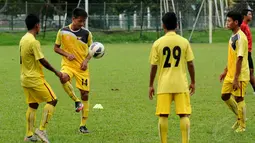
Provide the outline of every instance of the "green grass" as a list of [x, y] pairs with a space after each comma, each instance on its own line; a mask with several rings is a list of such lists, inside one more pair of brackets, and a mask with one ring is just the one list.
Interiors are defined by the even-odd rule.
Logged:
[[[99, 41], [103, 43], [151, 43], [154, 41], [164, 33], [162, 32], [148, 32], [144, 31], [140, 37], [140, 31], [132, 32], [94, 32], [92, 31], [94, 41]], [[0, 36], [1, 38], [0, 42], [0, 46], [13, 45], [18, 45], [20, 38], [26, 33], [24, 32], [0, 32]], [[213, 42], [216, 43], [222, 43], [228, 41], [228, 39], [231, 33], [229, 30], [219, 29], [213, 31]], [[49, 31], [51, 32], [46, 32], [46, 35], [44, 39], [43, 36], [43, 32], [42, 32], [38, 35], [38, 39], [40, 40], [42, 45], [52, 45], [53, 47], [56, 37], [57, 31]], [[208, 31], [194, 31], [191, 41], [193, 43], [208, 43], [208, 35], [209, 35]], [[184, 31], [184, 36], [185, 38], [189, 38], [190, 34], [191, 31]], [[255, 28], [254, 31], [255, 33]]]
[[[148, 97], [149, 66], [148, 59], [151, 44], [105, 44], [106, 49], [106, 55], [101, 59], [97, 60], [93, 59], [90, 64], [91, 78], [90, 111], [87, 126], [93, 132], [85, 135], [78, 133], [78, 129], [80, 121], [80, 114], [74, 112], [74, 105], [70, 98], [65, 94], [57, 77], [52, 73], [45, 70], [46, 79], [50, 84], [57, 96], [59, 101], [54, 115], [48, 126], [48, 132], [50, 141], [54, 143], [80, 143], [84, 142], [95, 143], [155, 143], [159, 142], [157, 127], [157, 116], [155, 116], [155, 106], [156, 100], [150, 101]], [[226, 64], [227, 57], [227, 44], [192, 44], [195, 56], [196, 76], [196, 93], [191, 99], [193, 113], [191, 117], [191, 143], [251, 143], [255, 142], [255, 105], [255, 96], [252, 95], [252, 90], [249, 84], [246, 97], [247, 107], [247, 132], [241, 134], [237, 134], [232, 131], [231, 127], [235, 120], [235, 117], [220, 98], [221, 84], [218, 79], [219, 75], [223, 70]], [[0, 93], [1, 97], [0, 112], [0, 143], [14, 143], [23, 142], [23, 138], [25, 134], [25, 114], [27, 107], [22, 89], [20, 85], [19, 74], [19, 51], [17, 46], [0, 46], [0, 71], [1, 75], [0, 80]], [[180, 138], [179, 118], [175, 114], [174, 108], [172, 108], [172, 114], [169, 119], [169, 127], [168, 140], [172, 143], [180, 143]], [[42, 47], [46, 57], [56, 68], [60, 69], [60, 57], [53, 52], [52, 45]], [[38, 127], [43, 105], [41, 105], [37, 113], [37, 122], [36, 127]], [[105, 108], [101, 110], [92, 109], [93, 105], [100, 103]], [[111, 88], [118, 88], [120, 91], [112, 91]], [[76, 90], [76, 94], [80, 93]]]
[[[155, 32], [144, 32], [142, 37], [140, 40], [140, 33], [138, 32], [117, 32], [113, 33], [109, 32], [93, 32], [93, 40], [95, 41], [99, 41], [103, 43], [132, 43], [147, 42], [151, 42], [157, 39], [157, 33]], [[25, 33], [26, 32], [16, 32], [12, 33], [0, 32], [0, 38], [1, 36], [0, 45], [16, 45], [18, 44], [20, 39]], [[45, 38], [43, 38], [43, 34], [42, 32], [38, 35], [38, 39], [39, 39], [42, 45], [54, 45], [57, 33], [56, 31], [50, 31], [52, 32], [47, 32]]]

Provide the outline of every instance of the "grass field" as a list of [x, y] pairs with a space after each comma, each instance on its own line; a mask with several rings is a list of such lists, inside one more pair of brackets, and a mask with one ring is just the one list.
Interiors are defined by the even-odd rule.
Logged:
[[[94, 32], [93, 30], [93, 40], [95, 41], [99, 41], [103, 43], [115, 44], [118, 43], [122, 44], [123, 43], [151, 43], [157, 39], [157, 38], [163, 34], [163, 31], [159, 32], [160, 33], [149, 31], [151, 32], [145, 31], [144, 30], [141, 37], [140, 35], [140, 31], [135, 31], [129, 32], [123, 31], [115, 32], [111, 31], [99, 32]], [[11, 45], [18, 45], [20, 38], [24, 35], [25, 31], [20, 31], [18, 32], [0, 32], [0, 36], [1, 38], [0, 42], [0, 46]], [[231, 33], [229, 30], [223, 29], [215, 29], [213, 32], [213, 42], [216, 43], [221, 43], [227, 41]], [[48, 31], [50, 32], [46, 32], [45, 38], [43, 38], [43, 32], [40, 32], [40, 33], [37, 37], [40, 41], [42, 45], [48, 45], [53, 44], [56, 37], [57, 31]], [[192, 43], [208, 43], [209, 38], [208, 37], [209, 34], [208, 31], [194, 31], [194, 33], [191, 40]], [[184, 31], [183, 35], [185, 38], [189, 38], [190, 34], [191, 31]], [[254, 31], [255, 33], [255, 29], [251, 29], [253, 33]]]
[[[157, 126], [158, 118], [154, 115], [155, 111], [156, 100], [150, 101], [148, 97], [149, 64], [148, 59], [151, 44], [105, 44], [106, 49], [106, 55], [102, 59], [96, 60], [92, 60], [90, 64], [91, 78], [90, 111], [87, 127], [91, 130], [91, 134], [80, 134], [78, 131], [80, 120], [80, 114], [74, 112], [74, 105], [70, 98], [66, 95], [60, 83], [53, 73], [45, 70], [46, 79], [50, 84], [58, 97], [59, 101], [54, 115], [48, 126], [48, 132], [49, 138], [52, 143], [80, 143], [84, 142], [95, 143], [155, 143], [159, 142]], [[247, 132], [240, 134], [234, 133], [231, 127], [235, 120], [235, 117], [220, 98], [221, 84], [218, 79], [219, 75], [223, 70], [226, 64], [227, 57], [227, 44], [192, 44], [195, 56], [196, 78], [196, 93], [191, 99], [193, 112], [191, 118], [191, 143], [255, 143], [255, 96], [252, 95], [252, 88], [248, 86], [246, 99], [247, 105]], [[0, 46], [0, 93], [1, 97], [0, 110], [0, 143], [15, 143], [22, 142], [25, 134], [25, 114], [27, 107], [19, 79], [19, 53], [18, 46]], [[169, 129], [168, 138], [170, 143], [181, 143], [180, 138], [179, 119], [174, 112], [174, 108], [172, 108], [172, 114], [169, 119]], [[52, 46], [42, 46], [46, 57], [56, 68], [60, 69], [60, 56], [54, 53]], [[41, 113], [43, 105], [41, 105], [37, 113], [37, 127], [41, 117]], [[100, 103], [105, 108], [102, 110], [92, 109], [93, 105]], [[120, 91], [112, 91], [111, 88], [118, 88]]]

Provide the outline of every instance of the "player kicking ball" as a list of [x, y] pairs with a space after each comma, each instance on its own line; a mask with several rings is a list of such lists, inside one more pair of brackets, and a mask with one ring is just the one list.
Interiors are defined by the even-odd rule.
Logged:
[[[190, 97], [195, 91], [195, 73], [193, 61], [194, 58], [192, 50], [188, 40], [176, 34], [177, 23], [177, 19], [176, 14], [172, 12], [169, 12], [164, 15], [162, 19], [165, 35], [154, 42], [151, 50], [150, 57], [151, 70], [150, 73], [149, 97], [152, 101], [154, 93], [154, 85], [153, 85], [156, 73], [159, 72], [158, 76], [157, 99], [156, 115], [160, 116], [159, 117], [158, 126], [161, 143], [167, 143], [168, 125], [168, 117], [170, 113], [170, 109], [172, 101], [174, 101], [176, 106], [176, 113], [180, 118], [180, 125], [182, 137], [182, 143], [188, 143], [189, 141], [190, 123], [189, 116], [191, 113]], [[186, 70], [186, 66], [188, 66], [188, 70], [190, 74], [191, 82], [190, 86], [188, 84]]]
[[[72, 98], [75, 103], [75, 108], [76, 112], [82, 111], [82, 115], [81, 120], [79, 131], [82, 133], [89, 133], [89, 132], [86, 126], [86, 122], [88, 117], [89, 107], [89, 101], [88, 103], [90, 85], [89, 70], [88, 63], [91, 58], [89, 52], [89, 48], [92, 43], [92, 36], [91, 32], [84, 28], [83, 27], [88, 16], [86, 11], [80, 8], [74, 8], [72, 15], [72, 23], [66, 27], [59, 30], [56, 40], [54, 48], [55, 52], [62, 55], [61, 71], [63, 74], [63, 80], [61, 81], [64, 89], [68, 95]], [[76, 81], [76, 86], [80, 91], [81, 96], [81, 100], [76, 96], [72, 85], [70, 80], [74, 77]]]
[[237, 132], [244, 132], [246, 127], [246, 122], [245, 124], [246, 116], [246, 107], [244, 99], [245, 94], [247, 85], [250, 79], [250, 75], [248, 61], [248, 42], [246, 36], [242, 31], [240, 27], [242, 23], [242, 15], [237, 12], [232, 11], [227, 14], [227, 28], [232, 31], [232, 34], [229, 41], [228, 46], [228, 61], [227, 66], [224, 71], [220, 76], [220, 81], [223, 81], [222, 89], [221, 94], [222, 92], [222, 99], [229, 107], [236, 116], [237, 120], [232, 127]]
[[[20, 49], [20, 57], [21, 73], [20, 77], [21, 79], [21, 84], [23, 88], [26, 97], [26, 101], [29, 106], [26, 113], [26, 120], [27, 124], [25, 141], [29, 141], [34, 142], [38, 141], [37, 135], [42, 141], [46, 143], [50, 143], [49, 142], [46, 132], [46, 127], [54, 112], [55, 107], [57, 103], [57, 98], [50, 86], [46, 81], [44, 77], [42, 66], [53, 72], [61, 79], [62, 73], [54, 69], [48, 62], [44, 57], [43, 53], [41, 52], [40, 43], [36, 38], [36, 35], [40, 32], [39, 18], [33, 14], [29, 14], [26, 18], [25, 21], [28, 31], [22, 38], [19, 45]], [[46, 105], [44, 106], [43, 113], [39, 129], [34, 130], [35, 121], [36, 117], [36, 112], [40, 103], [46, 102]]]

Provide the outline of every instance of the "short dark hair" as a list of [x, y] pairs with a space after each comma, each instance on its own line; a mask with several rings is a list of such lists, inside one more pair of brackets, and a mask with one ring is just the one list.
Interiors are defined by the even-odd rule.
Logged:
[[229, 13], [228, 11], [227, 17], [229, 17], [233, 19], [233, 21], [236, 21], [237, 19], [238, 23], [239, 28], [240, 27], [242, 23], [243, 19], [243, 15], [242, 17], [241, 13], [234, 11], [230, 11]]
[[28, 14], [25, 20], [26, 25], [28, 30], [30, 30], [34, 28], [37, 23], [38, 25], [40, 21], [38, 17], [39, 16], [37, 16], [33, 14], [29, 14], [29, 16]]
[[177, 18], [175, 13], [173, 12], [169, 12], [165, 13], [166, 14], [162, 17], [162, 21], [165, 26], [166, 29], [169, 30], [173, 30], [177, 28]]
[[81, 17], [79, 16], [86, 18], [88, 17], [88, 15], [86, 11], [84, 9], [80, 8], [75, 8], [72, 13], [72, 16], [76, 18]]
[[244, 16], [247, 16], [248, 12], [253, 12], [253, 10], [251, 9], [243, 9], [241, 13], [243, 17]]

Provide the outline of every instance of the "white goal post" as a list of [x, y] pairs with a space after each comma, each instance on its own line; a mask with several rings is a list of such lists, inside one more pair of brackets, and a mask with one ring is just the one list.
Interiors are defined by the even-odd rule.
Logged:
[[[89, 6], [88, 0], [84, 0], [84, 8], [88, 15], [89, 15], [89, 11], [88, 4]], [[77, 7], [81, 7], [80, 6], [82, 2], [82, 0], [78, 0], [80, 1], [78, 2]], [[88, 29], [88, 18], [87, 18], [85, 27]]]
[[[208, 0], [203, 0], [201, 4], [197, 15], [195, 21], [193, 25], [192, 30], [189, 37], [189, 41], [191, 41], [193, 34], [193, 33], [195, 29], [199, 18], [201, 13], [202, 8], [206, 6], [207, 8], [207, 5], [203, 4], [206, 2], [208, 3], [208, 24], [208, 29], [209, 33], [208, 38], [208, 43], [212, 43], [212, 38], [213, 22], [213, 8], [215, 8], [215, 10], [214, 10], [216, 14], [215, 14], [217, 22], [215, 22], [215, 24], [218, 23], [218, 26], [223, 28], [225, 25], [224, 4], [225, 2], [222, 0], [219, 1], [220, 6], [220, 10], [218, 10], [218, 7], [217, 0]], [[228, 5], [225, 4], [226, 8], [227, 8]], [[214, 7], [213, 5], [213, 1], [214, 1]], [[221, 13], [221, 15], [220, 15], [219, 13]], [[221, 18], [219, 17], [221, 16]]]

